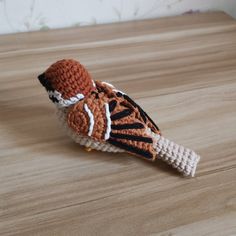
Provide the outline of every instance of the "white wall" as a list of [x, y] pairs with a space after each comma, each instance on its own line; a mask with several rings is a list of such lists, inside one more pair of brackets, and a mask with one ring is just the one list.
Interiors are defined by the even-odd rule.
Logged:
[[0, 0], [0, 34], [38, 30], [45, 30], [55, 28], [78, 26], [111, 22], [134, 20], [182, 14], [188, 12], [203, 11], [222, 10], [236, 18], [236, 0]]

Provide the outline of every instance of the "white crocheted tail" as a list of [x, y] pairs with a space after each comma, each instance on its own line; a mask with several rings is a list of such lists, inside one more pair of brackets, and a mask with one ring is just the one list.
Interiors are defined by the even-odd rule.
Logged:
[[155, 147], [158, 154], [158, 157], [162, 160], [166, 162], [170, 165], [175, 168], [185, 176], [189, 176], [193, 177], [195, 174], [196, 168], [198, 163], [200, 159], [200, 156], [198, 155], [193, 151], [189, 149], [175, 143], [163, 137], [158, 135], [159, 136], [157, 140], [156, 147]]

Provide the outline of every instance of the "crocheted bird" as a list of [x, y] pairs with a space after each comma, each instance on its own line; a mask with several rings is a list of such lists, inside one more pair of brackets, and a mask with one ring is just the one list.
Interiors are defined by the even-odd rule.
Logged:
[[94, 81], [83, 65], [76, 61], [71, 59], [64, 59], [52, 64], [45, 72], [38, 76], [39, 81], [45, 87], [50, 99], [56, 106], [59, 119], [69, 135], [75, 142], [85, 146], [90, 149], [93, 149], [110, 152], [127, 152], [141, 157], [153, 161], [158, 158], [163, 160], [182, 173], [186, 176], [194, 176], [199, 157], [195, 152], [182, 146], [176, 144], [163, 137], [158, 127], [143, 109], [126, 94], [118, 90], [112, 85], [108, 83], [99, 81]]

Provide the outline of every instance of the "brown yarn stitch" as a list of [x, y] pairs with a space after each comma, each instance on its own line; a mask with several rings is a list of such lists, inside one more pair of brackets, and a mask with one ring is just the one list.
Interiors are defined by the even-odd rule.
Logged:
[[61, 60], [53, 64], [46, 70], [45, 75], [47, 79], [49, 79], [54, 89], [55, 89], [61, 93], [63, 98], [68, 99], [74, 96], [79, 93], [86, 95], [90, 93], [95, 89], [93, 85], [91, 77], [88, 72], [84, 67], [83, 65], [76, 61], [71, 59], [67, 60]]
[[67, 116], [68, 118], [68, 123], [70, 127], [74, 129], [77, 133], [80, 133], [84, 135], [87, 135], [88, 131], [89, 123], [89, 118], [87, 114], [83, 111], [83, 103], [78, 103], [70, 109], [72, 110], [70, 111], [69, 111]]
[[95, 95], [92, 95], [92, 96], [74, 105], [68, 112], [68, 119], [67, 119], [69, 127], [73, 128], [76, 132], [86, 135], [88, 134], [89, 120], [88, 118], [85, 120], [86, 119], [81, 119], [82, 115], [88, 117], [86, 113], [84, 110], [84, 106], [86, 103], [88, 107], [94, 115], [95, 116], [94, 123], [94, 128], [91, 136], [96, 140], [103, 141], [104, 141], [104, 131], [106, 128], [106, 119], [104, 107], [104, 102], [105, 104], [106, 99], [95, 99]]

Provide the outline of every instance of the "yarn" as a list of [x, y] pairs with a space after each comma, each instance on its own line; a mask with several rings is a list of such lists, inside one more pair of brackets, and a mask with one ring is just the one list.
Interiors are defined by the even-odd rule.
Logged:
[[127, 152], [153, 161], [158, 158], [162, 159], [180, 172], [187, 176], [194, 176], [199, 157], [196, 153], [191, 150], [170, 141], [162, 136], [158, 127], [145, 111], [126, 94], [118, 90], [110, 83], [91, 80], [91, 77], [83, 65], [76, 61], [71, 59], [67, 60], [63, 59], [53, 64], [42, 74], [38, 77], [40, 82], [48, 92], [50, 100], [57, 106], [59, 119], [62, 125], [73, 140], [77, 143], [84, 146], [89, 150], [93, 149], [111, 152]]
[[62, 97], [65, 99], [69, 99], [79, 93], [84, 95], [85, 96], [92, 92], [94, 89], [93, 81], [92, 81], [91, 77], [86, 69], [78, 62], [72, 59], [67, 60], [63, 60], [57, 61], [57, 62], [53, 64], [47, 69], [45, 73], [45, 77], [51, 82], [52, 87], [56, 90], [61, 93]]

